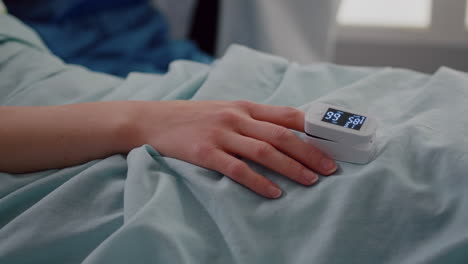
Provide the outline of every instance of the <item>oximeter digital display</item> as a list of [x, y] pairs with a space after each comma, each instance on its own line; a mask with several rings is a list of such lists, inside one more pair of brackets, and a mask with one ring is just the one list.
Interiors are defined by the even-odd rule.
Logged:
[[360, 130], [361, 127], [365, 121], [366, 117], [364, 116], [354, 114], [334, 109], [335, 108], [328, 108], [328, 109], [322, 119], [322, 121], [333, 124], [341, 126], [345, 128], [349, 128], [357, 130]]
[[331, 157], [337, 160], [353, 163], [363, 164], [367, 163], [373, 159], [376, 151], [375, 142], [377, 123], [374, 118], [365, 114], [332, 105], [315, 102], [309, 106], [305, 116], [305, 123], [306, 141], [320, 149]]

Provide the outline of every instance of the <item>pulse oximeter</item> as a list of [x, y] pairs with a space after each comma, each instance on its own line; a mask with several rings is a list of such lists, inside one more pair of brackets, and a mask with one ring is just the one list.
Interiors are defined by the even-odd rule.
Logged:
[[371, 161], [375, 157], [376, 147], [375, 140], [376, 136], [377, 124], [376, 120], [372, 117], [365, 114], [355, 112], [336, 106], [316, 102], [311, 104], [306, 113], [305, 118], [305, 130], [306, 134], [305, 141], [313, 145], [321, 150], [335, 160], [360, 164], [365, 164]]

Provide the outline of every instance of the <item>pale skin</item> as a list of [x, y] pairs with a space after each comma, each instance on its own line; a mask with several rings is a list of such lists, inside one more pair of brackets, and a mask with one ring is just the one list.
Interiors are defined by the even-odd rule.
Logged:
[[290, 107], [264, 105], [246, 101], [162, 101], [158, 102], [138, 101], [115, 101], [38, 107], [8, 106], [0, 106], [0, 171], [12, 173], [22, 173], [55, 168], [61, 168], [84, 163], [91, 160], [104, 158], [114, 154], [127, 153], [134, 148], [148, 143], [163, 155], [179, 159], [219, 172], [260, 195], [269, 198], [279, 198], [283, 192], [274, 182], [252, 170], [240, 157], [257, 162], [301, 184], [308, 186], [317, 182], [318, 178], [317, 173], [328, 176], [337, 170], [337, 164], [316, 148], [305, 143], [290, 130], [304, 131], [304, 112]]

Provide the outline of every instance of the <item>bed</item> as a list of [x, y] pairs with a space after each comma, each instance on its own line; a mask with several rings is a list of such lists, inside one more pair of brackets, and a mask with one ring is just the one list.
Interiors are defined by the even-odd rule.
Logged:
[[246, 100], [275, 105], [289, 105], [305, 110], [310, 102], [323, 102], [372, 114], [380, 122], [377, 136], [378, 152], [376, 159], [367, 165], [357, 165], [341, 162], [339, 172], [334, 176], [322, 177], [317, 185], [310, 187], [301, 186], [255, 163], [249, 163], [253, 168], [274, 181], [284, 190], [283, 198], [268, 201], [218, 173], [178, 160], [162, 156], [148, 144], [134, 149], [127, 155], [117, 155], [68, 168], [24, 174], [0, 173], [0, 263], [328, 263], [467, 263], [468, 257], [468, 74], [444, 67], [430, 75], [403, 69], [353, 67], [328, 64], [299, 65], [281, 58], [233, 45], [223, 57], [210, 66], [182, 60], [172, 63], [166, 75], [134, 73], [125, 78], [92, 72], [82, 67], [65, 64], [51, 54], [36, 35], [12, 17], [0, 14], [0, 105], [48, 105], [95, 101], [126, 100]]

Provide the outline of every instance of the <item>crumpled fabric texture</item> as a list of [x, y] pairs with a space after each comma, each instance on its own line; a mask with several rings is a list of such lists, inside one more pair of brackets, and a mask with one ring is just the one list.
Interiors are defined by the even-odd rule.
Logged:
[[468, 118], [468, 75], [443, 67], [431, 76], [403, 69], [350, 67], [327, 64], [301, 65], [239, 46], [232, 46], [224, 57], [211, 66], [185, 61], [174, 62], [166, 75], [132, 73], [125, 79], [91, 72], [81, 67], [67, 65], [49, 53], [34, 33], [8, 15], [0, 15], [0, 105], [45, 105], [108, 100], [212, 100], [250, 100], [267, 104], [295, 106], [305, 110], [310, 102], [319, 101], [371, 114], [379, 121], [377, 140], [378, 154], [375, 160], [365, 166], [339, 162], [340, 170], [335, 176], [323, 177], [314, 187], [304, 187], [254, 163], [248, 162], [253, 168], [277, 183], [285, 192], [278, 201], [262, 198], [220, 174], [182, 161], [162, 156], [147, 144], [135, 149], [125, 156], [117, 155], [69, 168], [17, 175], [0, 173], [0, 263], [284, 263], [466, 263], [468, 259]]

